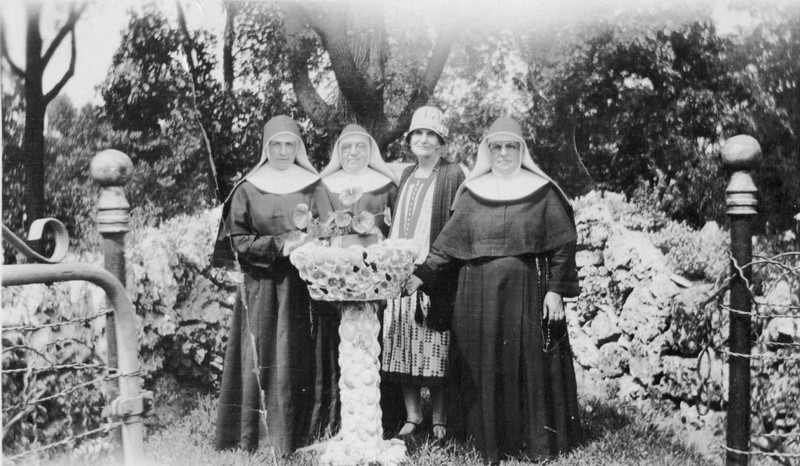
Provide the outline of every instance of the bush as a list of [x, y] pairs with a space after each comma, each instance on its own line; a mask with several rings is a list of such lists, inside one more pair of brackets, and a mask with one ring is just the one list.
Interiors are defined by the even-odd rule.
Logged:
[[[3, 417], [3, 452], [6, 457], [44, 445], [67, 439], [100, 426], [102, 409], [107, 402], [102, 368], [53, 369], [52, 365], [75, 366], [102, 364], [106, 359], [105, 339], [101, 339], [106, 319], [101, 316], [86, 323], [47, 327], [46, 325], [70, 319], [94, 315], [97, 311], [86, 304], [86, 300], [73, 302], [75, 294], [90, 293], [93, 286], [86, 283], [68, 282], [49, 287], [41, 284], [4, 288], [2, 301], [3, 313], [2, 395]], [[84, 383], [84, 388], [76, 390], [69, 389]], [[39, 328], [15, 330], [18, 326]], [[62, 447], [52, 450], [56, 453], [63, 451]]]
[[220, 270], [211, 268], [209, 263], [221, 211], [221, 208], [205, 211], [193, 216], [183, 215], [174, 217], [157, 228], [147, 224], [131, 236], [126, 256], [129, 276], [128, 281], [140, 323], [140, 354], [145, 372], [151, 379], [165, 372], [175, 374], [180, 380], [215, 388], [220, 379], [229, 318], [235, 284], [229, 276]]
[[[235, 285], [232, 278], [220, 270], [211, 268], [209, 261], [221, 209], [208, 210], [193, 216], [177, 216], [156, 228], [152, 206], [134, 210], [133, 230], [127, 238], [128, 290], [136, 310], [139, 332], [139, 356], [143, 375], [149, 387], [163, 374], [172, 374], [183, 383], [198, 385], [207, 390], [216, 390], [221, 375], [228, 324]], [[68, 282], [52, 285], [33, 285], [4, 289], [2, 297], [3, 313], [3, 366], [2, 389], [5, 429], [3, 441], [4, 453], [11, 454], [64, 439], [99, 426], [101, 421], [101, 410], [107, 403], [104, 383], [68, 392], [69, 388], [99, 376], [96, 370], [79, 371], [63, 370], [32, 375], [22, 372], [6, 372], [11, 369], [32, 368], [36, 370], [51, 364], [94, 364], [107, 362], [105, 340], [105, 318], [97, 318], [86, 324], [41, 329], [24, 333], [8, 328], [17, 325], [39, 325], [96, 314], [104, 302], [102, 290], [85, 282]], [[85, 254], [80, 257], [73, 256], [64, 261], [100, 264], [98, 256]], [[36, 405], [28, 405], [26, 401], [51, 396], [55, 398]], [[87, 443], [91, 451], [97, 447]], [[82, 445], [73, 443], [69, 448]]]
[[670, 264], [676, 272], [688, 278], [696, 280], [708, 280], [713, 281], [727, 273], [728, 261], [729, 238], [718, 229], [707, 238], [683, 222], [679, 223], [670, 221], [660, 230], [650, 235], [654, 243], [666, 256]]

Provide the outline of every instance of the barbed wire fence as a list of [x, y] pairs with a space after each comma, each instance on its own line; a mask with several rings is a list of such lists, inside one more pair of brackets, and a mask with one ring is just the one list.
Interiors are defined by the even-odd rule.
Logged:
[[[10, 464], [18, 464], [43, 455], [65, 454], [69, 450], [84, 454], [86, 459], [109, 453], [110, 443], [101, 441], [112, 429], [121, 426], [122, 422], [104, 418], [103, 409], [110, 401], [105, 387], [120, 378], [139, 374], [122, 374], [105, 363], [106, 358], [91, 335], [92, 320], [105, 317], [111, 310], [105, 309], [93, 315], [39, 324], [7, 326], [2, 329], [3, 440], [4, 460]], [[71, 334], [44, 342], [38, 337], [44, 333], [51, 335]]]
[[757, 190], [750, 173], [756, 166], [761, 156], [760, 144], [749, 136], [736, 136], [728, 140], [722, 151], [723, 164], [733, 173], [727, 189], [727, 213], [731, 221], [730, 273], [722, 280], [714, 294], [702, 304], [704, 339], [697, 362], [701, 391], [699, 398], [706, 406], [697, 405], [702, 414], [713, 406], [727, 409], [726, 441], [721, 450], [726, 466], [769, 465], [800, 465], [800, 361], [800, 251], [773, 253], [753, 254], [753, 220], [756, 214]]
[[[32, 222], [29, 240], [40, 241], [46, 225], [52, 229], [55, 247], [50, 257], [42, 256], [3, 225], [3, 240], [35, 263], [2, 265], [3, 306], [2, 317], [2, 431], [4, 464], [36, 464], [56, 454], [62, 461], [68, 451], [76, 465], [97, 461], [135, 466], [143, 462], [144, 417], [153, 409], [153, 394], [143, 390], [138, 357], [138, 341], [135, 311], [125, 289], [124, 237], [129, 230], [129, 207], [123, 189], [133, 168], [130, 159], [120, 151], [108, 150], [97, 154], [91, 164], [92, 176], [102, 187], [97, 205], [98, 231], [103, 235], [105, 268], [83, 263], [61, 263], [70, 243], [64, 225], [55, 219], [40, 219]], [[105, 292], [108, 306], [96, 312], [71, 305], [72, 295], [56, 282], [83, 281], [99, 286]], [[33, 290], [23, 285], [37, 285]]]
[[[723, 453], [733, 453], [757, 464], [800, 465], [800, 372], [800, 251], [780, 254], [770, 257], [755, 255], [753, 261], [740, 265], [732, 260], [734, 273], [746, 283], [746, 289], [753, 308], [747, 312], [731, 306], [729, 292], [733, 274], [726, 280], [715, 295], [716, 299], [706, 303], [704, 324], [709, 331], [705, 346], [698, 359], [699, 368], [707, 368], [711, 352], [720, 356], [723, 367], [729, 364], [732, 358], [740, 358], [748, 361], [750, 369], [750, 398], [748, 448], [737, 448], [728, 444], [720, 446]], [[731, 315], [742, 315], [752, 319], [753, 325], [749, 340], [751, 351], [745, 354], [728, 349], [728, 335], [721, 323], [729, 322]], [[703, 382], [703, 397], [707, 403], [727, 398], [723, 386], [712, 384], [708, 369], [699, 369]], [[745, 273], [748, 269], [752, 271], [752, 279]]]

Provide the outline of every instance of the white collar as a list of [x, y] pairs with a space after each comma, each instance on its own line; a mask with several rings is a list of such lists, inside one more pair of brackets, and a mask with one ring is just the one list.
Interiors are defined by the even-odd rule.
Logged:
[[359, 187], [365, 192], [369, 192], [374, 191], [394, 181], [388, 177], [369, 167], [367, 167], [356, 174], [349, 174], [343, 170], [339, 170], [323, 178], [323, 181], [332, 193], [341, 193], [346, 189], [352, 187]]
[[520, 199], [531, 194], [545, 186], [549, 181], [543, 177], [528, 170], [521, 170], [506, 177], [500, 177], [491, 172], [465, 182], [464, 186], [474, 194], [482, 198], [492, 200], [504, 201]]
[[266, 163], [248, 175], [246, 179], [261, 191], [276, 194], [286, 194], [296, 192], [301, 190], [318, 180], [319, 176], [295, 164], [284, 170], [277, 170], [268, 163]]

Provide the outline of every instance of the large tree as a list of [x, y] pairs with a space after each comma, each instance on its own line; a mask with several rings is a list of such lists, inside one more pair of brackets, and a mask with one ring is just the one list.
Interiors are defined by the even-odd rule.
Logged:
[[[40, 20], [43, 3], [39, 1], [30, 1], [26, 4], [26, 40], [24, 69], [16, 64], [8, 54], [5, 35], [0, 40], [2, 44], [2, 53], [13, 73], [23, 79], [26, 110], [22, 144], [26, 176], [25, 185], [25, 215], [27, 224], [34, 220], [43, 216], [45, 201], [45, 158], [44, 123], [47, 106], [59, 93], [74, 74], [76, 55], [75, 25], [85, 9], [87, 4], [71, 3], [68, 8], [66, 20], [61, 24], [49, 45], [45, 48], [40, 29]], [[45, 92], [43, 86], [43, 78], [45, 71], [53, 56], [68, 34], [71, 39], [70, 43], [71, 51], [69, 66], [59, 80], [49, 91]]]
[[[387, 73], [387, 61], [389, 57], [389, 48], [382, 2], [337, 3], [329, 2], [282, 2], [280, 6], [283, 13], [289, 66], [289, 77], [300, 108], [319, 127], [329, 127], [344, 112], [349, 118], [362, 125], [372, 134], [383, 150], [407, 130], [414, 110], [429, 102], [447, 61], [455, 35], [454, 22], [442, 22], [423, 72], [418, 76], [399, 113], [395, 115], [388, 114], [386, 90], [390, 85]], [[315, 55], [317, 43], [326, 51], [344, 109], [338, 109], [321, 96], [310, 73], [314, 71], [310, 63]]]
[[183, 13], [185, 2], [176, 0], [177, 22], [174, 26], [154, 8], [147, 8], [143, 16], [134, 13], [103, 89], [106, 110], [116, 128], [140, 129], [156, 136], [171, 119], [165, 116], [179, 109], [201, 124], [192, 125], [191, 131], [201, 143], [209, 168], [215, 166], [219, 197], [225, 198], [234, 179], [257, 160], [260, 127], [272, 114], [287, 113], [304, 123], [306, 143], [315, 149], [311, 155], [317, 165], [325, 163], [330, 140], [345, 123], [358, 122], [371, 131], [383, 150], [407, 129], [413, 111], [430, 99], [450, 53], [454, 32], [450, 27], [423, 29], [424, 40], [415, 39], [414, 59], [391, 56], [409, 39], [388, 36], [382, 5], [360, 4], [356, 8], [343, 3], [310, 4], [301, 3], [224, 2], [226, 17], [222, 58], [223, 83], [216, 83], [210, 70], [218, 64], [208, 53], [208, 31], [190, 31]]

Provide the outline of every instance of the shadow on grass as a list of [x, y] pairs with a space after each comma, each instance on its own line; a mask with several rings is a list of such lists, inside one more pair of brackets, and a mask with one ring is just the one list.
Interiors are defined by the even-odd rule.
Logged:
[[179, 420], [200, 407], [203, 396], [214, 396], [206, 390], [185, 386], [172, 376], [162, 376], [156, 382], [153, 388], [154, 396], [154, 409], [151, 416], [145, 419], [146, 432], [148, 436], [175, 425]]
[[660, 414], [655, 410], [645, 410], [616, 401], [612, 402], [596, 399], [583, 399], [581, 406], [581, 420], [585, 435], [581, 444], [568, 454], [561, 457], [565, 462], [556, 461], [552, 464], [561, 464], [670, 465], [709, 465], [716, 464], [687, 442], [680, 433], [664, 424], [664, 413]]
[[581, 422], [584, 436], [582, 444], [584, 445], [600, 439], [605, 435], [611, 432], [620, 430], [632, 424], [632, 420], [631, 416], [624, 407], [605, 404], [597, 400], [592, 400], [587, 403], [581, 405]]

